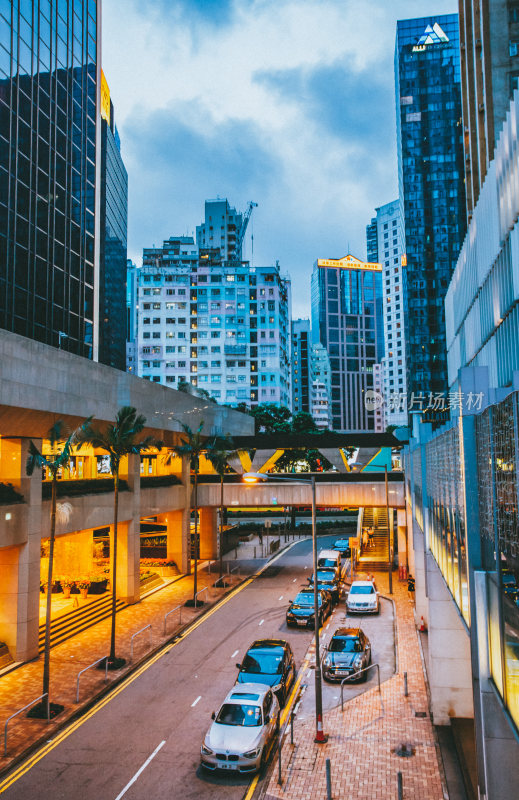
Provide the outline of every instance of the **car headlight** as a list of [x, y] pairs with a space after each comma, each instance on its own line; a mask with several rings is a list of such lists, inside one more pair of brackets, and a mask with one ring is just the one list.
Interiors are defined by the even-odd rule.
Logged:
[[243, 757], [251, 759], [255, 758], [259, 755], [261, 747], [257, 747], [256, 749], [243, 753]]
[[202, 755], [203, 754], [208, 755], [212, 755], [214, 751], [213, 751], [208, 747], [204, 743], [201, 748]]
[[271, 687], [272, 691], [275, 692], [280, 691], [282, 687], [282, 683], [280, 683], [276, 685]]
[[353, 663], [353, 665], [357, 670], [361, 668], [363, 662], [362, 657], [361, 655], [357, 655], [354, 660]]
[[328, 655], [324, 660], [324, 665], [328, 667], [331, 666], [331, 659]]

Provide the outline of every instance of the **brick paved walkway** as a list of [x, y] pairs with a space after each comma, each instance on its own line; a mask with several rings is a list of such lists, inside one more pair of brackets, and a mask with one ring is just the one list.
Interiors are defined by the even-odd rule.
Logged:
[[[326, 745], [314, 745], [315, 720], [294, 721], [294, 745], [290, 745], [290, 735], [285, 737], [282, 753], [282, 785], [278, 786], [278, 768], [276, 763], [270, 780], [263, 793], [264, 800], [323, 800], [327, 797], [325, 763], [328, 757], [331, 763], [332, 797], [337, 800], [398, 800], [397, 772], [403, 773], [403, 800], [443, 800], [442, 769], [432, 724], [428, 712], [426, 687], [412, 607], [408, 599], [407, 584], [401, 584], [394, 578], [393, 583], [397, 625], [398, 673], [382, 685], [381, 697], [376, 687], [346, 702], [342, 713], [339, 707], [325, 715], [324, 728], [330, 737]], [[414, 754], [411, 758], [401, 758], [393, 752], [403, 743], [412, 744]], [[387, 594], [387, 575], [376, 574], [377, 585], [383, 594]], [[408, 674], [409, 697], [404, 697], [404, 671]], [[427, 712], [425, 717], [416, 717], [414, 712]]]
[[[4, 756], [3, 738], [4, 726], [8, 717], [39, 696], [42, 690], [43, 656], [0, 677], [0, 730], [2, 737], [0, 752], [0, 773], [7, 769], [19, 755], [43, 737], [50, 738], [53, 732], [105, 687], [104, 674], [93, 667], [80, 678], [80, 705], [75, 704], [77, 672], [108, 654], [112, 621], [108, 618], [51, 650], [51, 701], [65, 705], [65, 710], [52, 722], [27, 719], [24, 713], [8, 724], [8, 756]], [[164, 613], [193, 596], [193, 576], [185, 576], [146, 597], [139, 603], [128, 607], [117, 613], [116, 632], [116, 653], [129, 661], [131, 636], [146, 625], [152, 623], [152, 644], [150, 649], [149, 631], [142, 632], [134, 641], [134, 664], [165, 642], [179, 627], [178, 611], [168, 617], [167, 636], [163, 635]], [[211, 587], [217, 577], [217, 565], [212, 565], [212, 575], [204, 567], [198, 570], [198, 590], [208, 587], [208, 598], [204, 592], [200, 599], [215, 603], [230, 589]], [[201, 614], [201, 609], [182, 608], [182, 626]], [[108, 683], [130, 671], [131, 664], [121, 670], [109, 674]], [[234, 575], [233, 584], [239, 583], [240, 579]], [[258, 568], [263, 562], [258, 559]]]

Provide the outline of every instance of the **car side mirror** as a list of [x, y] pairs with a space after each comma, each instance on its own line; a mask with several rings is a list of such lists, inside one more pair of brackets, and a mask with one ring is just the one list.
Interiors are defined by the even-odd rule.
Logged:
[[369, 644], [366, 644], [364, 648], [365, 651], [369, 650], [370, 648]]
[[240, 670], [242, 666], [241, 663], [236, 663], [236, 667], [239, 671]]
[[211, 715], [211, 719], [214, 720], [215, 720], [216, 716], [215, 712], [213, 711]]

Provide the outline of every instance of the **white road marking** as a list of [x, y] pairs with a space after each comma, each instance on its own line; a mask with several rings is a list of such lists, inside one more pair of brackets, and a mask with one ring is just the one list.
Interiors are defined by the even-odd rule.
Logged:
[[295, 578], [294, 577], [293, 582], [296, 582], [297, 580], [297, 578]]
[[195, 707], [200, 700], [201, 698], [201, 696], [197, 696], [199, 697], [191, 704], [191, 707]]
[[283, 599], [283, 595], [281, 595], [278, 599], [279, 601]]
[[264, 622], [266, 620], [262, 619], [259, 623], [259, 626], [261, 626]]
[[239, 650], [237, 649], [231, 656], [231, 658], [233, 658], [238, 654]]
[[166, 742], [163, 740], [139, 769], [133, 777], [119, 794], [115, 800], [120, 800], [131, 786], [133, 785], [140, 775], [164, 745]]

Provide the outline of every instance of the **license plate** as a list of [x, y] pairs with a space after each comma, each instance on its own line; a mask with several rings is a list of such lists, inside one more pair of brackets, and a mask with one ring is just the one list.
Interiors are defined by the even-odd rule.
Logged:
[[220, 769], [234, 770], [238, 768], [238, 764], [236, 762], [232, 763], [228, 763], [224, 762], [218, 764]]
[[335, 676], [345, 677], [349, 675], [350, 674], [348, 671], [342, 670], [336, 670], [335, 674], [337, 675]]
[[305, 626], [307, 625], [307, 621], [305, 620], [297, 620], [297, 624], [301, 626]]

